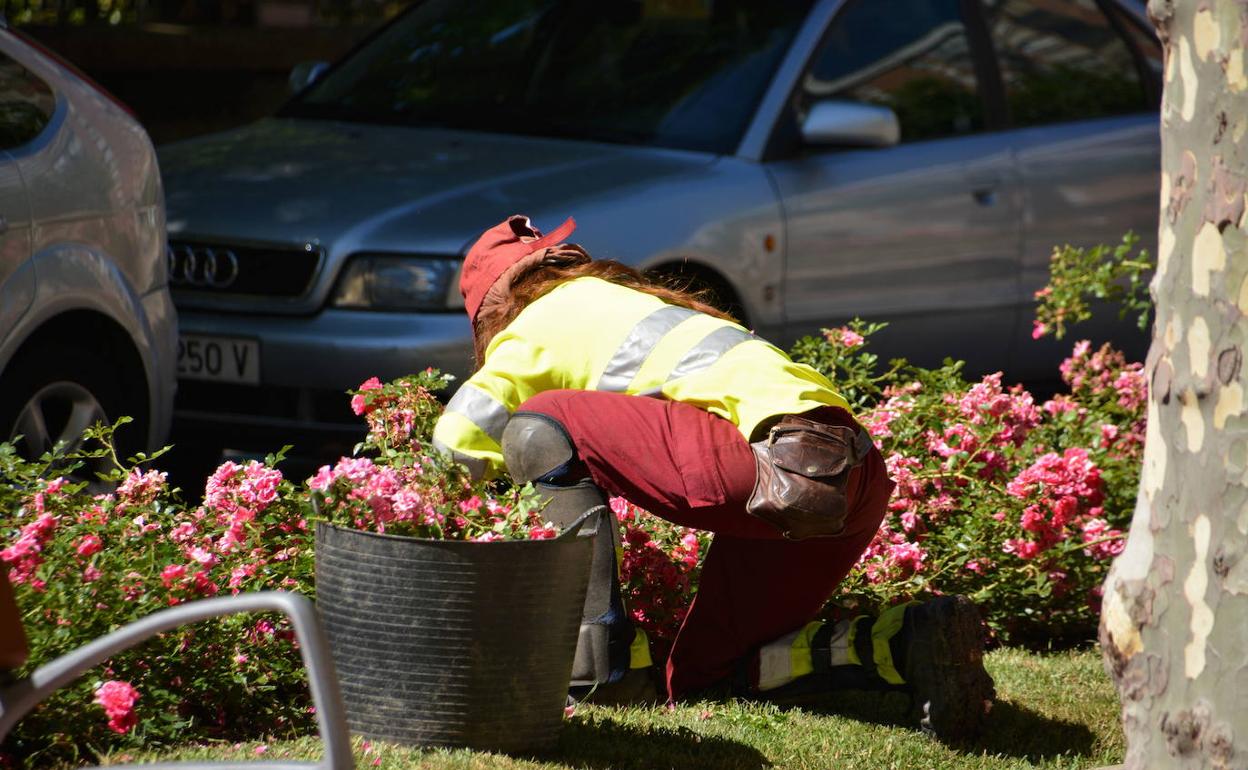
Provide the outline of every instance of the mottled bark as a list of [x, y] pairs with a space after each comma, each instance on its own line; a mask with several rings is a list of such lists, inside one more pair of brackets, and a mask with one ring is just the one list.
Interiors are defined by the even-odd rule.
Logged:
[[1158, 313], [1147, 368], [1150, 385], [1147, 433], [1141, 487], [1126, 549], [1116, 561], [1105, 585], [1100, 637], [1106, 661], [1121, 694], [1127, 742], [1127, 768], [1248, 767], [1248, 414], [1245, 410], [1243, 352], [1248, 332], [1248, 223], [1244, 214], [1248, 196], [1248, 80], [1244, 71], [1248, 42], [1248, 0], [1150, 0], [1149, 9], [1166, 49], [1165, 88], [1162, 109], [1162, 164], [1158, 266], [1152, 289]]

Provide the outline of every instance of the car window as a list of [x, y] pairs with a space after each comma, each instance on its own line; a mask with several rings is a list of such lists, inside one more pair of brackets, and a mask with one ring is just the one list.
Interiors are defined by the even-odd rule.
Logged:
[[1159, 41], [1153, 29], [1133, 18], [1118, 5], [1106, 6], [1118, 31], [1125, 34], [1138, 59], [1136, 59], [1151, 87], [1150, 106], [1154, 108], [1158, 106], [1164, 67], [1164, 55]]
[[721, 152], [734, 150], [812, 0], [700, 0], [676, 2], [663, 0], [425, 0], [344, 61], [280, 112], [286, 116], [453, 127], [480, 131], [556, 136]]
[[1133, 53], [1094, 0], [985, 0], [984, 7], [990, 32], [999, 62], [1012, 124], [1026, 126], [1131, 113], [1150, 109], [1151, 100]]
[[14, 60], [0, 53], [0, 149], [11, 149], [30, 142], [42, 132], [50, 120], [55, 108], [55, 96], [49, 86]]
[[984, 110], [959, 0], [850, 0], [834, 20], [801, 85], [799, 113], [821, 99], [845, 99], [889, 107], [897, 114], [902, 143], [972, 133], [984, 129]]

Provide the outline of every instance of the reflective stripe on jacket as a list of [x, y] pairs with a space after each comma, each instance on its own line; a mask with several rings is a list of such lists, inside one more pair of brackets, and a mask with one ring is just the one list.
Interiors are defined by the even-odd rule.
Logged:
[[434, 429], [434, 445], [468, 465], [475, 476], [493, 477], [504, 467], [499, 441], [510, 415], [526, 400], [539, 392], [558, 389], [598, 390], [664, 398], [697, 406], [733, 422], [748, 440], [758, 425], [772, 416], [804, 412], [825, 405], [848, 407], [827, 378], [807, 365], [795, 363], [785, 353], [736, 324], [665, 302], [654, 296], [596, 278], [586, 277], [568, 281], [530, 304], [489, 343], [482, 367], [457, 391]]

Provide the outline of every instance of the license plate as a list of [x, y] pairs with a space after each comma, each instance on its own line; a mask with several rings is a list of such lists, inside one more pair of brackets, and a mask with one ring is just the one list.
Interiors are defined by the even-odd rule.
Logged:
[[186, 334], [179, 337], [177, 372], [179, 378], [185, 379], [250, 384], [259, 384], [259, 344], [256, 340]]

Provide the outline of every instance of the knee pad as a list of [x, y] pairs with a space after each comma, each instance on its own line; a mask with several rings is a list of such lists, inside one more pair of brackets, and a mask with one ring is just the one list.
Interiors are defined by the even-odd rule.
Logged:
[[512, 477], [518, 482], [531, 482], [548, 502], [542, 513], [546, 519], [560, 526], [566, 526], [594, 507], [606, 505], [606, 498], [601, 489], [595, 485], [578, 459], [574, 445], [565, 428], [554, 418], [536, 412], [519, 412], [511, 417], [503, 432], [501, 442], [504, 460]]
[[613, 681], [628, 670], [629, 646], [633, 638], [633, 628], [622, 603], [616, 557], [620, 545], [618, 520], [608, 505], [605, 494], [592, 480], [576, 452], [575, 445], [563, 425], [549, 415], [533, 412], [516, 412], [505, 426], [501, 441], [504, 460], [513, 479], [519, 482], [531, 482], [547, 502], [542, 512], [545, 519], [560, 526], [567, 526], [589, 512], [597, 512], [583, 526], [582, 532], [595, 537], [591, 570], [571, 682], [576, 685]]

